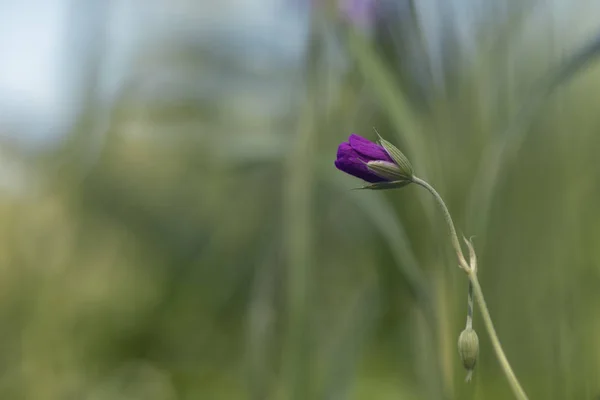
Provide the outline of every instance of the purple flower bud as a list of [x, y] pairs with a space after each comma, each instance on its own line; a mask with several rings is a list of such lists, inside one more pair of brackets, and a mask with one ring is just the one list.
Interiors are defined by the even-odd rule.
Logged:
[[349, 138], [348, 142], [344, 142], [339, 145], [335, 165], [338, 169], [349, 174], [371, 183], [391, 181], [376, 174], [369, 169], [367, 163], [373, 161], [384, 161], [394, 165], [394, 162], [383, 147], [364, 138], [353, 133]]

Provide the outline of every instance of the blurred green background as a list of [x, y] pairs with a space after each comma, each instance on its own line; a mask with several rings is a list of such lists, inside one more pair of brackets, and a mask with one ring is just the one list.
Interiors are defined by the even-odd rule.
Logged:
[[426, 191], [412, 186], [394, 192], [354, 191], [362, 183], [333, 168], [337, 145], [354, 132], [375, 140], [373, 128], [404, 151], [420, 176], [432, 183], [446, 200], [460, 233], [473, 237], [480, 264], [480, 280], [501, 341], [519, 379], [532, 399], [597, 399], [600, 394], [600, 113], [600, 64], [594, 63], [600, 29], [600, 7], [593, 1], [385, 1], [233, 0], [223, 1], [4, 1], [0, 2], [0, 78], [0, 386], [0, 399], [257, 399], [508, 399], [512, 396], [476, 309], [474, 325], [480, 339], [480, 355], [473, 381], [467, 385], [455, 343], [465, 323], [467, 280], [456, 264], [441, 214]]

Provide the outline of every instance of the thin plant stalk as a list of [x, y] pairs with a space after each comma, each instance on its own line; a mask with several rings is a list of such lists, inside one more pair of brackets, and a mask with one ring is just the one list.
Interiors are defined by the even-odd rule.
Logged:
[[428, 190], [434, 197], [436, 201], [442, 210], [446, 221], [449, 228], [452, 244], [457, 254], [458, 259], [460, 267], [465, 270], [470, 268], [463, 254], [455, 227], [450, 213], [445, 203], [442, 198], [439, 194], [430, 184], [423, 180], [413, 175], [412, 181]]
[[[470, 283], [469, 292], [470, 296], [472, 288], [479, 304], [484, 323], [499, 362], [516, 398], [522, 400], [527, 400], [528, 398], [512, 369], [502, 347], [492, 321], [477, 275], [477, 268], [475, 254], [471, 244], [468, 242], [470, 253], [470, 265], [466, 260], [463, 254], [453, 221], [445, 202], [433, 187], [425, 181], [413, 175], [412, 181], [428, 190], [433, 195], [443, 212], [450, 231], [451, 240], [452, 244], [456, 251], [460, 267], [466, 272]], [[472, 319], [468, 315], [467, 322], [467, 328], [472, 323]], [[472, 304], [470, 304], [470, 309], [472, 314]]]
[[485, 301], [481, 287], [476, 272], [468, 273], [469, 280], [473, 287], [479, 305], [486, 330], [487, 330], [498, 360], [504, 371], [513, 392], [518, 399], [527, 400], [528, 398], [511, 367], [509, 362], [504, 352], [495, 329]]

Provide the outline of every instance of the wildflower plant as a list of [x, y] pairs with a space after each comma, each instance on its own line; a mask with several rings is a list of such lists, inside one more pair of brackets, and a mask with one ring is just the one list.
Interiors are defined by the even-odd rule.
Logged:
[[495, 353], [514, 394], [520, 400], [528, 398], [513, 371], [500, 343], [487, 307], [477, 275], [477, 258], [472, 241], [462, 237], [468, 249], [469, 260], [465, 257], [450, 213], [444, 201], [437, 191], [426, 181], [414, 175], [413, 166], [400, 150], [389, 142], [380, 137], [377, 144], [353, 133], [346, 142], [341, 143], [338, 148], [335, 165], [339, 170], [368, 182], [360, 189], [394, 189], [401, 188], [413, 183], [426, 189], [432, 194], [443, 213], [448, 226], [452, 245], [457, 255], [459, 268], [466, 273], [469, 280], [466, 326], [459, 336], [458, 345], [459, 354], [467, 373], [466, 381], [471, 379], [478, 355], [479, 349], [479, 342], [478, 337], [472, 326], [474, 298], [476, 298], [481, 310], [484, 324], [493, 346]]

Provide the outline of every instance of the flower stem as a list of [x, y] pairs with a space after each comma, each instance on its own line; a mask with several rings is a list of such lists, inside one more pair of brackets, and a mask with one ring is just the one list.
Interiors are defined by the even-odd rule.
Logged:
[[445, 203], [441, 197], [438, 193], [430, 184], [423, 180], [413, 175], [413, 182], [425, 188], [433, 195], [444, 214], [445, 219], [450, 230], [452, 244], [456, 251], [460, 266], [467, 271], [469, 267], [463, 254], [453, 221], [449, 211]]
[[516, 398], [522, 400], [527, 400], [528, 398], [512, 369], [500, 343], [487, 307], [480, 284], [478, 280], [476, 272], [468, 273], [471, 286], [472, 285], [479, 304], [484, 324], [487, 330], [498, 360], [502, 367]]
[[491, 341], [498, 360], [516, 398], [520, 400], [528, 400], [527, 396], [519, 382], [510, 365], [501, 345], [488, 310], [477, 275], [477, 269], [474, 251], [471, 244], [470, 246], [472, 266], [468, 264], [463, 254], [453, 221], [445, 203], [436, 190], [429, 184], [425, 181], [417, 177], [413, 176], [413, 182], [425, 188], [433, 195], [443, 212], [450, 231], [452, 244], [456, 251], [460, 266], [467, 274], [469, 279], [469, 306], [467, 318], [467, 328], [472, 326], [473, 295], [473, 291], [478, 301], [485, 326]]

